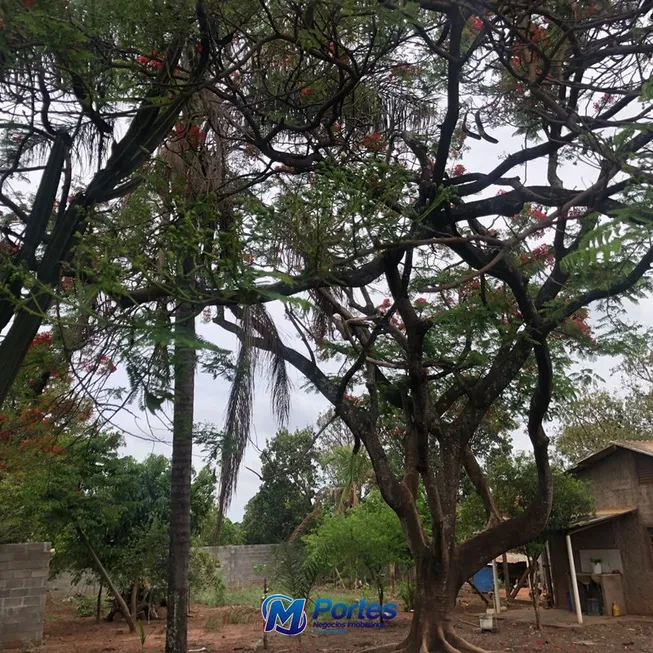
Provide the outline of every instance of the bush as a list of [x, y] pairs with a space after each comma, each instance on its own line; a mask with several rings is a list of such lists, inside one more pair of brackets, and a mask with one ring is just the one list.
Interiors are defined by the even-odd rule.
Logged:
[[[74, 607], [76, 614], [80, 617], [88, 617], [95, 616], [96, 612], [96, 597], [79, 595], [74, 597]], [[103, 601], [102, 609], [105, 606]]]
[[215, 606], [224, 604], [226, 589], [222, 576], [219, 561], [209, 553], [205, 551], [195, 549], [191, 551], [191, 555], [189, 575], [189, 582], [192, 599], [206, 604]]
[[404, 604], [404, 610], [409, 611], [414, 609], [415, 587], [413, 580], [409, 577], [408, 579], [399, 583], [398, 588], [398, 594]]

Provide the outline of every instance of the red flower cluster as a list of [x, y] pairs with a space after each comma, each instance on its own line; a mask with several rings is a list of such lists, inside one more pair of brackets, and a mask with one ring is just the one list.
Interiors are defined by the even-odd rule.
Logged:
[[538, 43], [546, 39], [548, 35], [547, 29], [539, 25], [533, 24], [530, 28], [530, 37], [531, 41]]
[[483, 20], [478, 16], [472, 16], [470, 20], [469, 25], [470, 27], [473, 31], [478, 32], [482, 30], [484, 26]]
[[379, 309], [381, 312], [385, 312], [392, 304], [392, 300], [389, 298], [385, 298], [381, 304], [380, 303]]
[[551, 246], [547, 244], [543, 244], [532, 250], [531, 255], [533, 260], [539, 263], [552, 264], [555, 260], [555, 256]]
[[350, 393], [346, 393], [344, 396], [344, 399], [350, 402], [355, 405], [359, 405], [361, 401], [361, 399], [360, 398]]
[[529, 207], [527, 213], [528, 217], [539, 221], [543, 221], [548, 219], [547, 214], [543, 211], [543, 207], [534, 204]]
[[462, 164], [459, 164], [455, 165], [452, 171], [452, 176], [457, 177], [457, 176], [461, 176], [466, 173], [466, 169]]
[[564, 322], [565, 327], [571, 327], [572, 330], [577, 332], [581, 337], [591, 338], [591, 327], [586, 323], [587, 313], [585, 310], [584, 315], [579, 311], [569, 319]]
[[51, 332], [47, 331], [45, 332], [41, 332], [36, 335], [32, 341], [31, 346], [35, 347], [43, 345], [49, 348], [52, 344], [52, 336]]
[[602, 110], [602, 109], [606, 108], [615, 102], [618, 97], [612, 94], [604, 94], [599, 101], [593, 103], [593, 106], [596, 111]]
[[180, 122], [175, 125], [175, 132], [179, 138], [185, 138], [187, 142], [192, 148], [197, 149], [201, 145], [205, 143], [207, 134], [202, 129], [200, 125], [195, 123], [188, 125], [182, 122]]
[[416, 306], [420, 306], [422, 307], [429, 303], [428, 302], [425, 297], [420, 297], [416, 299], [415, 300], [414, 302]]
[[159, 70], [163, 67], [163, 62], [161, 57], [161, 53], [157, 51], [153, 51], [147, 55], [141, 55], [136, 59], [136, 63], [142, 66], [152, 68]]
[[371, 151], [377, 152], [382, 151], [385, 147], [385, 140], [381, 134], [377, 132], [372, 133], [364, 136], [361, 140], [361, 145], [365, 148]]

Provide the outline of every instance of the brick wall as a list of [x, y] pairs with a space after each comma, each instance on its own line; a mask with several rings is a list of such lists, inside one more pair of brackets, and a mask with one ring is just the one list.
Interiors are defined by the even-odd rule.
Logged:
[[0, 649], [21, 648], [29, 644], [40, 644], [42, 640], [43, 624], [50, 556], [50, 543], [45, 543], [19, 544], [0, 545]]

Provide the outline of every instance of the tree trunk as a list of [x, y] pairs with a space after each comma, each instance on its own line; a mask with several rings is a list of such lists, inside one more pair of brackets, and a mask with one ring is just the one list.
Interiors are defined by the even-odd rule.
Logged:
[[130, 614], [129, 609], [121, 595], [113, 583], [106, 570], [99, 559], [86, 535], [80, 527], [76, 526], [77, 533], [87, 549], [97, 568], [98, 573], [100, 574], [117, 603], [121, 612], [125, 618], [131, 633], [136, 632], [136, 625]]
[[100, 582], [99, 587], [98, 596], [97, 594], [96, 613], [96, 623], [100, 623], [101, 615], [101, 609], [102, 591], [103, 587], [102, 582]]
[[449, 565], [442, 564], [432, 552], [427, 550], [421, 553], [417, 562], [414, 613], [410, 631], [406, 639], [399, 643], [369, 649], [369, 653], [385, 651], [396, 651], [400, 653], [446, 653], [479, 652], [483, 650], [468, 643], [455, 632], [453, 626], [452, 614], [460, 587], [451, 582], [457, 575]]
[[168, 566], [168, 580], [166, 653], [187, 653], [188, 576], [190, 553], [190, 496], [192, 465], [192, 439], [194, 411], [195, 351], [190, 341], [195, 336], [194, 313], [191, 305], [181, 304], [177, 312], [175, 322], [175, 333], [179, 336], [174, 342], [174, 402], [170, 521], [170, 542]]
[[531, 558], [530, 555], [528, 559], [529, 565], [529, 573], [531, 589], [531, 595], [535, 618], [535, 622], [536, 630], [541, 630], [541, 626], [539, 610], [538, 584], [537, 577], [537, 561], [535, 557]]
[[135, 621], [137, 619], [138, 605], [138, 598], [139, 584], [137, 580], [132, 586], [131, 595], [131, 601], [130, 612]]

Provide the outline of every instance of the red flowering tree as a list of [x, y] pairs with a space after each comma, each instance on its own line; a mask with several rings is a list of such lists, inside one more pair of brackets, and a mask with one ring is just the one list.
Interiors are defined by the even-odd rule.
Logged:
[[[246, 326], [220, 311], [215, 322], [247, 342], [282, 355], [328, 399], [370, 457], [382, 495], [401, 520], [417, 569], [417, 603], [410, 633], [404, 642], [379, 649], [416, 653], [473, 650], [453, 629], [449, 615], [461, 584], [496, 555], [534, 539], [545, 525], [551, 508], [551, 477], [545, 419], [575, 386], [568, 370], [572, 357], [601, 351], [605, 332], [589, 321], [589, 307], [619, 306], [619, 297], [635, 298], [648, 291], [653, 252], [650, 228], [650, 64], [653, 36], [644, 5], [630, 2], [546, 2], [535, 5], [509, 3], [501, 7], [423, 2], [409, 15], [389, 7], [379, 20], [391, 15], [407, 46], [389, 44], [357, 86], [367, 105], [355, 118], [348, 111], [356, 93], [335, 102], [336, 74], [329, 76], [330, 52], [347, 52], [348, 60], [337, 71], [346, 80], [373, 59], [360, 39], [332, 38], [310, 51], [324, 56], [312, 69], [300, 55], [265, 95], [257, 83], [223, 91], [240, 106], [251, 128], [246, 137], [285, 169], [283, 187], [275, 198], [266, 233], [283, 233], [292, 254], [261, 253], [275, 271], [287, 260], [288, 290], [303, 270], [323, 272], [317, 285], [305, 274], [313, 306], [286, 310], [306, 351], [278, 341], [266, 323], [255, 319]], [[519, 515], [503, 520], [479, 462], [482, 437], [489, 429], [505, 441], [514, 419], [523, 424], [532, 444], [538, 480], [531, 501]], [[486, 512], [486, 528], [461, 543], [455, 536], [460, 484], [465, 477], [475, 487]], [[290, 90], [316, 70], [324, 72], [322, 88], [303, 106]], [[389, 453], [388, 416], [404, 421], [390, 432], [404, 454], [399, 467]], [[348, 362], [333, 376], [321, 362], [333, 356]], [[426, 496], [430, 519], [422, 521], [416, 507], [419, 496]], [[396, 72], [408, 59], [417, 72], [409, 78]], [[576, 181], [571, 181], [576, 160], [590, 162]], [[294, 118], [266, 126], [280, 110]], [[316, 12], [313, 29], [330, 30]]]

